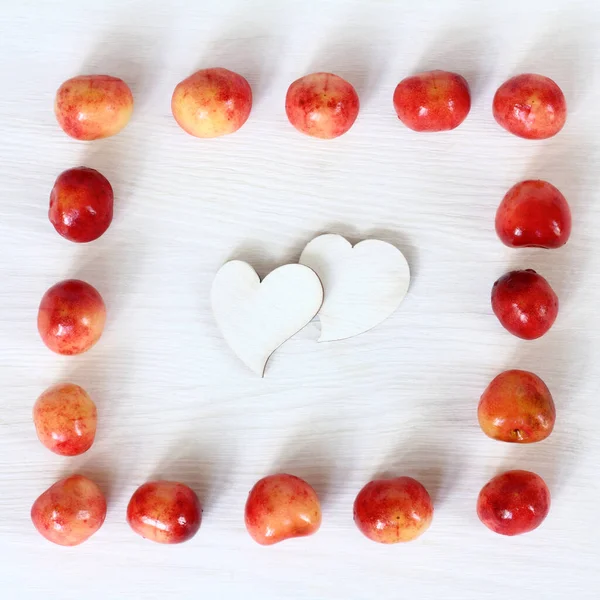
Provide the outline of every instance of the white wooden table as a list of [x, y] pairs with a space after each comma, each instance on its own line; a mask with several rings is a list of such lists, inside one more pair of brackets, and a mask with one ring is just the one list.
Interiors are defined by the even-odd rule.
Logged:
[[[597, 243], [600, 224], [600, 5], [597, 1], [447, 0], [433, 3], [375, 0], [164, 2], [0, 0], [0, 598], [5, 599], [152, 599], [159, 598], [360, 600], [530, 598], [591, 600], [599, 597], [600, 328], [600, 256]], [[377, 329], [349, 341], [318, 345], [315, 321], [277, 352], [260, 381], [233, 356], [218, 334], [208, 306], [213, 273], [233, 256], [253, 262], [262, 277], [276, 266], [296, 259], [307, 240], [325, 231], [346, 234], [353, 242], [373, 235], [396, 244], [407, 254], [415, 277], [402, 309]], [[522, 448], [488, 440], [479, 429], [475, 414], [479, 396], [492, 377], [509, 366], [534, 370], [554, 393], [558, 414], [555, 432], [542, 444]], [[236, 135], [204, 142], [182, 133], [169, 112], [173, 86], [199, 67], [224, 66], [246, 75], [256, 95], [250, 120]], [[417, 476], [433, 494], [436, 510], [432, 527], [418, 542], [394, 547], [377, 546], [360, 535], [352, 521], [352, 499], [363, 484], [380, 472]], [[257, 547], [243, 528], [243, 508], [248, 490], [258, 478], [280, 469], [306, 478], [321, 494], [325, 519], [318, 535], [268, 548]], [[510, 251], [494, 235], [494, 209], [509, 186], [526, 177], [547, 178], [570, 200], [574, 218], [572, 239], [559, 251]], [[70, 140], [57, 126], [52, 111], [54, 91], [67, 77], [93, 72], [121, 76], [131, 85], [136, 102], [132, 123], [116, 137], [87, 144]], [[110, 314], [103, 338], [91, 352], [74, 358], [54, 356], [41, 342], [36, 330], [37, 303], [48, 286], [67, 277], [85, 278], [102, 292]], [[70, 550], [49, 544], [36, 533], [28, 517], [32, 501], [57, 478], [74, 471], [92, 476], [107, 493], [109, 508], [105, 525], [88, 543]], [[390, 99], [399, 79], [424, 67], [457, 70], [468, 78], [473, 92], [473, 112], [460, 128], [450, 134], [418, 135], [398, 123]], [[107, 175], [116, 192], [116, 216], [108, 232], [93, 244], [77, 246], [58, 237], [47, 219], [48, 195], [60, 171], [83, 163]], [[508, 77], [523, 71], [543, 72], [561, 84], [570, 106], [567, 126], [555, 139], [531, 143], [506, 134], [492, 119], [491, 100], [496, 87]], [[137, 485], [156, 476], [184, 481], [198, 491], [205, 508], [201, 532], [187, 544], [165, 548], [140, 539], [125, 524], [125, 506]], [[285, 119], [284, 98], [289, 82], [315, 69], [335, 71], [356, 85], [363, 106], [350, 133], [331, 143], [300, 136]], [[537, 532], [511, 539], [494, 535], [478, 522], [474, 505], [482, 484], [508, 467], [531, 469], [546, 478], [554, 499], [549, 518]], [[87, 454], [70, 460], [54, 456], [38, 443], [31, 418], [32, 403], [49, 384], [70, 379], [89, 390], [100, 411], [96, 443]], [[550, 333], [536, 342], [521, 342], [502, 329], [491, 312], [489, 296], [493, 281], [511, 267], [535, 268], [547, 277], [561, 298], [560, 316]]]

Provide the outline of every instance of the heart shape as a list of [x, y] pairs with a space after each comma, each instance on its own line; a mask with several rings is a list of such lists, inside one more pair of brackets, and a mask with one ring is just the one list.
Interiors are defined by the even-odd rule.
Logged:
[[299, 262], [311, 268], [321, 280], [324, 290], [324, 300], [319, 313], [321, 324], [321, 335], [318, 341], [334, 341], [356, 336], [373, 328], [392, 314], [398, 307], [408, 291], [410, 280], [410, 269], [405, 257], [394, 245], [378, 240], [363, 240], [353, 247], [342, 235], [326, 234], [313, 239], [303, 250]]
[[268, 359], [275, 350], [310, 322], [318, 312], [323, 302], [323, 287], [317, 275], [309, 267], [298, 264], [290, 264], [279, 267], [267, 275], [262, 282], [253, 267], [244, 261], [234, 260], [223, 265], [216, 275], [211, 288], [211, 301], [213, 313], [225, 340], [237, 356], [256, 374], [263, 376]]

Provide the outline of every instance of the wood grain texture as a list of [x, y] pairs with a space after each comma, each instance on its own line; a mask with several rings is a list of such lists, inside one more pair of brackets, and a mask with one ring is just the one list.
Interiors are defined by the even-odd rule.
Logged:
[[[596, 599], [600, 586], [597, 508], [599, 503], [600, 271], [597, 236], [600, 219], [600, 116], [597, 99], [600, 92], [600, 6], [595, 0], [398, 2], [374, 0], [168, 2], [23, 0], [0, 6], [0, 384], [0, 595], [5, 599], [211, 598], [355, 600], [442, 597], [449, 600], [479, 600], [511, 597]], [[406, 254], [414, 278], [402, 307], [381, 326], [348, 341], [317, 345], [318, 323], [310, 324], [271, 358], [268, 378], [260, 381], [233, 356], [219, 335], [211, 315], [209, 292], [214, 273], [229, 258], [253, 263], [261, 277], [279, 265], [295, 260], [308, 241], [321, 232], [341, 233], [354, 243], [370, 235], [397, 245]], [[532, 370], [545, 380], [557, 401], [557, 427], [547, 442], [524, 448], [495, 443], [480, 432], [475, 414], [478, 397], [495, 374], [510, 367]], [[205, 142], [183, 134], [168, 110], [174, 85], [199, 67], [224, 66], [248, 77], [256, 102], [248, 123], [235, 135]], [[380, 547], [363, 538], [352, 523], [352, 501], [365, 482], [381, 472], [418, 477], [432, 494], [436, 510], [431, 530], [411, 546]], [[315, 537], [266, 549], [258, 547], [245, 532], [242, 515], [247, 492], [259, 478], [278, 469], [291, 472], [311, 482], [323, 499], [323, 527]], [[558, 251], [509, 251], [494, 236], [494, 210], [507, 189], [519, 179], [547, 178], [565, 194], [573, 209], [573, 239]], [[136, 100], [132, 123], [116, 137], [87, 144], [68, 139], [51, 114], [54, 93], [63, 80], [83, 72], [108, 72], [129, 82]], [[35, 327], [38, 302], [47, 287], [66, 277], [84, 278], [101, 291], [109, 309], [105, 335], [89, 353], [73, 358], [54, 356], [40, 341]], [[75, 549], [55, 548], [39, 537], [29, 520], [30, 504], [53, 481], [75, 471], [93, 477], [108, 494], [107, 523], [89, 542]], [[422, 68], [445, 68], [465, 74], [473, 90], [473, 110], [464, 124], [451, 134], [419, 135], [401, 126], [392, 109], [391, 95], [399, 79]], [[555, 79], [565, 91], [570, 112], [566, 128], [555, 138], [534, 144], [509, 135], [494, 124], [490, 105], [496, 87], [512, 74], [537, 70]], [[180, 480], [197, 490], [206, 508], [201, 531], [192, 541], [177, 547], [158, 547], [135, 536], [125, 524], [126, 503], [139, 484], [156, 477]], [[115, 220], [106, 235], [90, 245], [76, 246], [58, 237], [47, 219], [48, 195], [59, 172], [81, 164], [100, 170], [115, 188]], [[326, 68], [353, 82], [361, 98], [361, 113], [350, 133], [331, 143], [300, 136], [287, 122], [283, 103], [288, 84], [303, 74]], [[474, 505], [482, 484], [503, 468], [528, 468], [545, 477], [554, 498], [549, 518], [537, 532], [512, 540], [493, 535], [478, 522]], [[38, 443], [30, 414], [35, 399], [48, 385], [70, 379], [87, 389], [99, 408], [99, 426], [95, 446], [83, 457], [62, 460]], [[561, 298], [560, 316], [549, 335], [527, 344], [504, 332], [491, 312], [489, 297], [493, 281], [510, 267], [533, 267], [546, 276]]]

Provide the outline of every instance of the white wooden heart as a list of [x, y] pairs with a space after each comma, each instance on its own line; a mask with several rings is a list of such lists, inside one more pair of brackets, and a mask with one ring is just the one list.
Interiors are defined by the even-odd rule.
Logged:
[[279, 267], [267, 275], [262, 282], [252, 266], [245, 262], [236, 260], [224, 264], [216, 274], [211, 291], [211, 301], [213, 313], [225, 340], [237, 356], [256, 374], [263, 376], [268, 359], [275, 350], [310, 322], [318, 312], [323, 302], [323, 287], [318, 277], [311, 268], [298, 264], [290, 264]]
[[324, 289], [324, 299], [319, 315], [321, 330], [319, 341], [341, 340], [358, 335], [371, 329], [391, 315], [398, 307], [408, 291], [410, 280], [410, 269], [405, 257], [394, 245], [378, 240], [364, 240], [353, 247], [343, 236], [332, 234], [324, 234], [310, 241], [301, 254], [300, 263], [309, 267], [318, 274]]

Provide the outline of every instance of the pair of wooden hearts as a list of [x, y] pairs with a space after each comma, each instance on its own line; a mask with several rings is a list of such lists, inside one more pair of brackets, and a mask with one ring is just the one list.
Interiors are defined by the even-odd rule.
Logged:
[[409, 266], [403, 254], [391, 244], [378, 240], [364, 240], [353, 247], [342, 235], [326, 234], [313, 239], [303, 250], [298, 264], [289, 264], [279, 267], [267, 275], [262, 282], [252, 266], [245, 262], [237, 260], [228, 262], [216, 273], [211, 292], [212, 311], [225, 340], [237, 356], [256, 374], [263, 376], [267, 361], [274, 351], [304, 327], [318, 314], [321, 324], [320, 341], [342, 340], [363, 333], [379, 324], [394, 312], [408, 291], [410, 276]]

